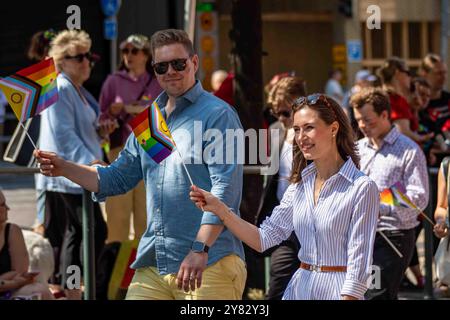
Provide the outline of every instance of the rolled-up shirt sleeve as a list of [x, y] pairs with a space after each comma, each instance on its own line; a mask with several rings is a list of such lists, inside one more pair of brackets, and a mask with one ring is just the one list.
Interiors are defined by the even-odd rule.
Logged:
[[297, 188], [298, 184], [292, 184], [287, 189], [279, 205], [275, 207], [271, 215], [263, 221], [259, 229], [262, 252], [280, 243], [288, 238], [294, 230], [293, 217], [293, 204], [292, 204]]
[[360, 299], [362, 299], [368, 288], [368, 282], [371, 272], [373, 249], [375, 239], [377, 223], [379, 211], [379, 205], [380, 201], [378, 189], [374, 182], [369, 180], [361, 185], [360, 191], [355, 198], [357, 202], [351, 220], [351, 226], [349, 232], [349, 237], [347, 249], [347, 269], [346, 278], [341, 291], [341, 295], [348, 295]]
[[125, 147], [121, 152], [116, 160], [110, 165], [105, 167], [97, 166], [97, 172], [99, 184], [99, 191], [92, 194], [93, 200], [100, 202], [105, 201], [106, 197], [123, 194], [134, 188], [143, 177], [141, 165], [141, 160], [139, 152], [139, 146], [133, 134], [128, 139]]

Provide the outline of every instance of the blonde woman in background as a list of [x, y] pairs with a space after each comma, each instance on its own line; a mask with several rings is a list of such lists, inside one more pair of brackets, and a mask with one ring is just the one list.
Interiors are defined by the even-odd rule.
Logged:
[[[106, 135], [113, 127], [112, 123], [106, 122], [100, 127], [99, 121], [100, 109], [96, 100], [82, 85], [90, 76], [95, 58], [91, 53], [91, 40], [87, 32], [74, 30], [66, 30], [57, 34], [52, 41], [49, 56], [53, 58], [57, 69], [60, 73], [57, 78], [58, 93], [59, 97], [57, 103], [43, 112], [41, 116], [40, 137], [40, 147], [60, 154], [65, 159], [81, 164], [88, 165], [101, 160], [103, 156], [100, 144], [101, 137]], [[36, 181], [36, 189], [45, 190], [45, 235], [53, 246], [55, 253], [55, 282], [60, 282], [62, 287], [66, 289], [67, 268], [72, 265], [81, 266], [82, 219], [81, 214], [83, 188], [63, 177], [49, 177], [38, 175]], [[95, 251], [98, 258], [103, 248], [107, 233], [106, 225], [103, 219], [99, 205], [94, 203], [94, 217]], [[81, 298], [81, 291], [77, 289], [67, 290], [68, 298]]]

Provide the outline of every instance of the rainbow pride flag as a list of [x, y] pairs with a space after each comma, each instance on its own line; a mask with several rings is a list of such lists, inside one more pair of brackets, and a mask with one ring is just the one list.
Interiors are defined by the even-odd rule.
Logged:
[[389, 205], [397, 206], [396, 200], [390, 188], [387, 188], [380, 193], [380, 199], [381, 203]]
[[130, 121], [129, 123], [133, 130], [135, 136], [141, 146], [146, 152], [155, 162], [159, 163], [169, 156], [175, 147], [175, 144], [162, 114], [156, 102], [153, 102], [150, 107], [147, 108]]
[[389, 188], [387, 188], [380, 193], [380, 199], [381, 203], [395, 206], [399, 206], [414, 209], [419, 210], [417, 206], [413, 204], [410, 200], [406, 195], [406, 191], [403, 185], [399, 181]]
[[58, 92], [56, 82], [57, 75], [54, 63], [53, 58], [49, 58], [31, 66], [21, 70], [12, 75], [0, 80], [0, 87], [19, 121], [23, 122], [32, 117], [38, 114], [53, 104], [58, 100]]

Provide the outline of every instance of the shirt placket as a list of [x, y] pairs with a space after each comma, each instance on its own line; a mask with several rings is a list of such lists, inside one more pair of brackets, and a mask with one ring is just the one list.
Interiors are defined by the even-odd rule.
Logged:
[[[163, 209], [164, 181], [166, 169], [166, 161], [159, 164], [160, 166], [156, 183], [157, 193], [157, 201], [155, 201], [155, 239], [156, 257], [158, 269], [159, 273], [164, 273], [168, 272], [168, 267], [167, 252], [165, 244], [164, 223]], [[175, 117], [175, 109], [167, 119], [166, 117], [166, 123], [170, 131], [172, 129]], [[165, 111], [163, 114], [165, 115]]]
[[310, 193], [312, 196], [310, 198], [310, 208], [313, 210], [310, 210], [311, 214], [311, 218], [313, 230], [314, 245], [313, 250], [313, 256], [314, 260], [313, 264], [317, 265], [318, 261], [318, 249], [317, 234], [316, 221], [315, 217], [316, 213], [316, 210], [319, 204], [318, 200], [316, 207], [314, 204], [314, 187], [315, 175], [311, 175], [311, 180], [309, 184], [308, 184], [310, 189]]
[[163, 207], [162, 205], [163, 201], [163, 186], [165, 170], [165, 163], [160, 163], [161, 167], [158, 173], [158, 177], [156, 182], [157, 194], [154, 205], [155, 210], [154, 214], [155, 234], [155, 247], [157, 264], [159, 272], [167, 272], [168, 268], [167, 261], [166, 256], [167, 258], [166, 247], [165, 249], [164, 230]]
[[[317, 215], [321, 208], [321, 206], [323, 202], [321, 200], [326, 193], [328, 188], [332, 188], [328, 185], [332, 185], [334, 180], [338, 177], [334, 176], [325, 181], [320, 192], [319, 193], [316, 206], [314, 207], [313, 216], [314, 229], [315, 251], [316, 249], [315, 257], [316, 259], [315, 264], [319, 266], [323, 263], [322, 262], [320, 255], [319, 257], [319, 252], [322, 252], [319, 248], [320, 243], [319, 242], [320, 235], [318, 233], [316, 226], [316, 219]], [[314, 186], [313, 188], [313, 195], [314, 193]]]

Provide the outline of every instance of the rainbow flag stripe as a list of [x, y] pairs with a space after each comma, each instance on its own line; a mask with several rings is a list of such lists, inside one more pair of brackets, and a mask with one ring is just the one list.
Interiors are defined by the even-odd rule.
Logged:
[[381, 203], [390, 205], [397, 206], [419, 210], [417, 206], [412, 203], [410, 199], [405, 195], [406, 191], [403, 185], [399, 181], [390, 187], [384, 190], [380, 193], [380, 199]]
[[169, 156], [175, 147], [175, 144], [166, 123], [156, 102], [153, 103], [153, 104], [135, 117], [129, 123], [138, 142], [145, 151], [155, 162], [159, 163]]
[[0, 87], [19, 121], [23, 122], [41, 112], [53, 104], [58, 100], [58, 93], [56, 80], [57, 75], [53, 59], [50, 58], [19, 71], [13, 75], [0, 80]]
[[380, 199], [381, 203], [395, 206], [396, 204], [396, 202], [393, 194], [390, 188], [387, 188], [380, 193]]

